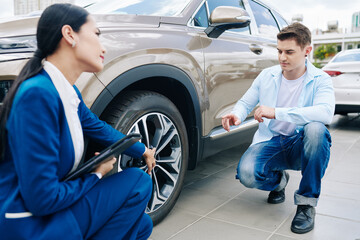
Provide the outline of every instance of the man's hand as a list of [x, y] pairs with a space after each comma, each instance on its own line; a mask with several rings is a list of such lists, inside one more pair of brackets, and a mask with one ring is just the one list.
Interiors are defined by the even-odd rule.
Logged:
[[147, 172], [150, 176], [152, 170], [156, 165], [156, 161], [154, 156], [156, 152], [156, 148], [151, 148], [153, 149], [146, 148], [145, 153], [144, 152], [143, 156], [148, 168]]
[[230, 130], [230, 126], [236, 125], [236, 126], [240, 124], [241, 122], [239, 118], [233, 114], [228, 114], [222, 117], [222, 125], [225, 130], [229, 132]]
[[259, 106], [256, 110], [254, 114], [254, 118], [260, 123], [264, 121], [262, 117], [270, 119], [275, 119], [275, 108], [273, 108], [265, 106]]

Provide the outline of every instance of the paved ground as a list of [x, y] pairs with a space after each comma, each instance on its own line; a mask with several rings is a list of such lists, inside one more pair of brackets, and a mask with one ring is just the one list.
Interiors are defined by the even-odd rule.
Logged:
[[318, 205], [314, 230], [309, 233], [300, 235], [291, 232], [290, 227], [296, 208], [293, 203], [293, 193], [297, 188], [301, 176], [299, 172], [290, 171], [290, 180], [286, 190], [286, 200], [283, 204], [273, 205], [266, 203], [268, 193], [263, 191], [247, 189], [234, 179], [237, 163], [244, 150], [240, 147], [223, 152], [205, 160], [199, 164], [196, 170], [188, 172], [184, 188], [172, 212], [159, 224], [155, 227], [150, 239], [155, 240], [169, 239], [194, 240], [230, 240], [234, 239], [253, 240], [288, 240], [292, 239], [319, 240], [360, 240], [360, 115], [354, 114], [347, 116], [336, 115], [332, 123], [329, 127], [333, 141], [330, 162], [326, 174], [323, 179], [322, 192]]

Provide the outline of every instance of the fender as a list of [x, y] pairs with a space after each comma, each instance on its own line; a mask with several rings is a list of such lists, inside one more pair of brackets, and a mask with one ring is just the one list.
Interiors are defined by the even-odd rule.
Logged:
[[[183, 71], [173, 66], [164, 64], [147, 64], [129, 70], [120, 75], [110, 82], [97, 98], [91, 107], [92, 112], [99, 116], [100, 116], [109, 104], [118, 94], [129, 86], [146, 78], [159, 77], [164, 77], [171, 78], [181, 83], [187, 90], [193, 103], [194, 110], [195, 126], [188, 130], [189, 138], [193, 139], [190, 143], [190, 148], [196, 151], [190, 151], [189, 169], [194, 169], [196, 165], [197, 160], [201, 158], [203, 145], [200, 134], [202, 129], [201, 111], [199, 99], [197, 92], [189, 76]], [[191, 152], [195, 153], [197, 154], [191, 154]]]

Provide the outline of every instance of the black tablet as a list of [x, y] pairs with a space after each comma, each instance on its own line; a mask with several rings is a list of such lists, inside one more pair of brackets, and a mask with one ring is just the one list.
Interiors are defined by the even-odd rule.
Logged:
[[75, 179], [84, 174], [92, 171], [101, 163], [105, 161], [108, 161], [112, 159], [112, 157], [116, 157], [141, 139], [141, 135], [137, 133], [130, 133], [118, 141], [113, 144], [102, 151], [101, 151], [99, 155], [93, 157], [80, 166], [74, 171], [68, 174], [64, 179], [64, 181]]

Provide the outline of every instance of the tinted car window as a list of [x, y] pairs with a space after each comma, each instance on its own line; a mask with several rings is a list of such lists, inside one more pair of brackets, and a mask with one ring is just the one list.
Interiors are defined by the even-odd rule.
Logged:
[[[238, 7], [244, 9], [245, 9], [244, 5], [242, 0], [226, 0], [228, 1], [220, 0], [208, 0], [207, 3], [208, 1], [209, 12], [211, 13], [216, 7], [223, 6], [227, 6]], [[249, 27], [244, 27], [246, 28], [242, 28], [227, 30], [230, 31], [235, 32], [250, 33], [250, 31]]]
[[250, 0], [249, 3], [253, 12], [258, 29], [259, 33], [260, 34], [268, 37], [275, 38], [277, 33], [279, 32], [279, 30], [276, 22], [273, 16], [269, 10], [263, 6], [257, 3]]
[[90, 13], [106, 13], [129, 14], [145, 15], [166, 16], [174, 16], [179, 15], [188, 4], [192, 0], [185, 0], [181, 1], [175, 0], [143, 0], [139, 1], [129, 0], [114, 1], [110, 0], [103, 0], [96, 3], [86, 8]]
[[284, 18], [279, 15], [281, 14], [276, 13], [278, 12], [273, 11], [272, 12], [277, 20], [279, 25], [279, 28], [282, 29], [287, 26], [288, 26], [288, 22], [287, 24], [286, 20], [282, 19]]
[[345, 62], [360, 61], [360, 51], [356, 53], [346, 53], [346, 52], [342, 54], [340, 54], [334, 58], [335, 59], [331, 62]]
[[194, 26], [203, 27], [208, 27], [208, 17], [206, 7], [204, 3], [194, 18]]

